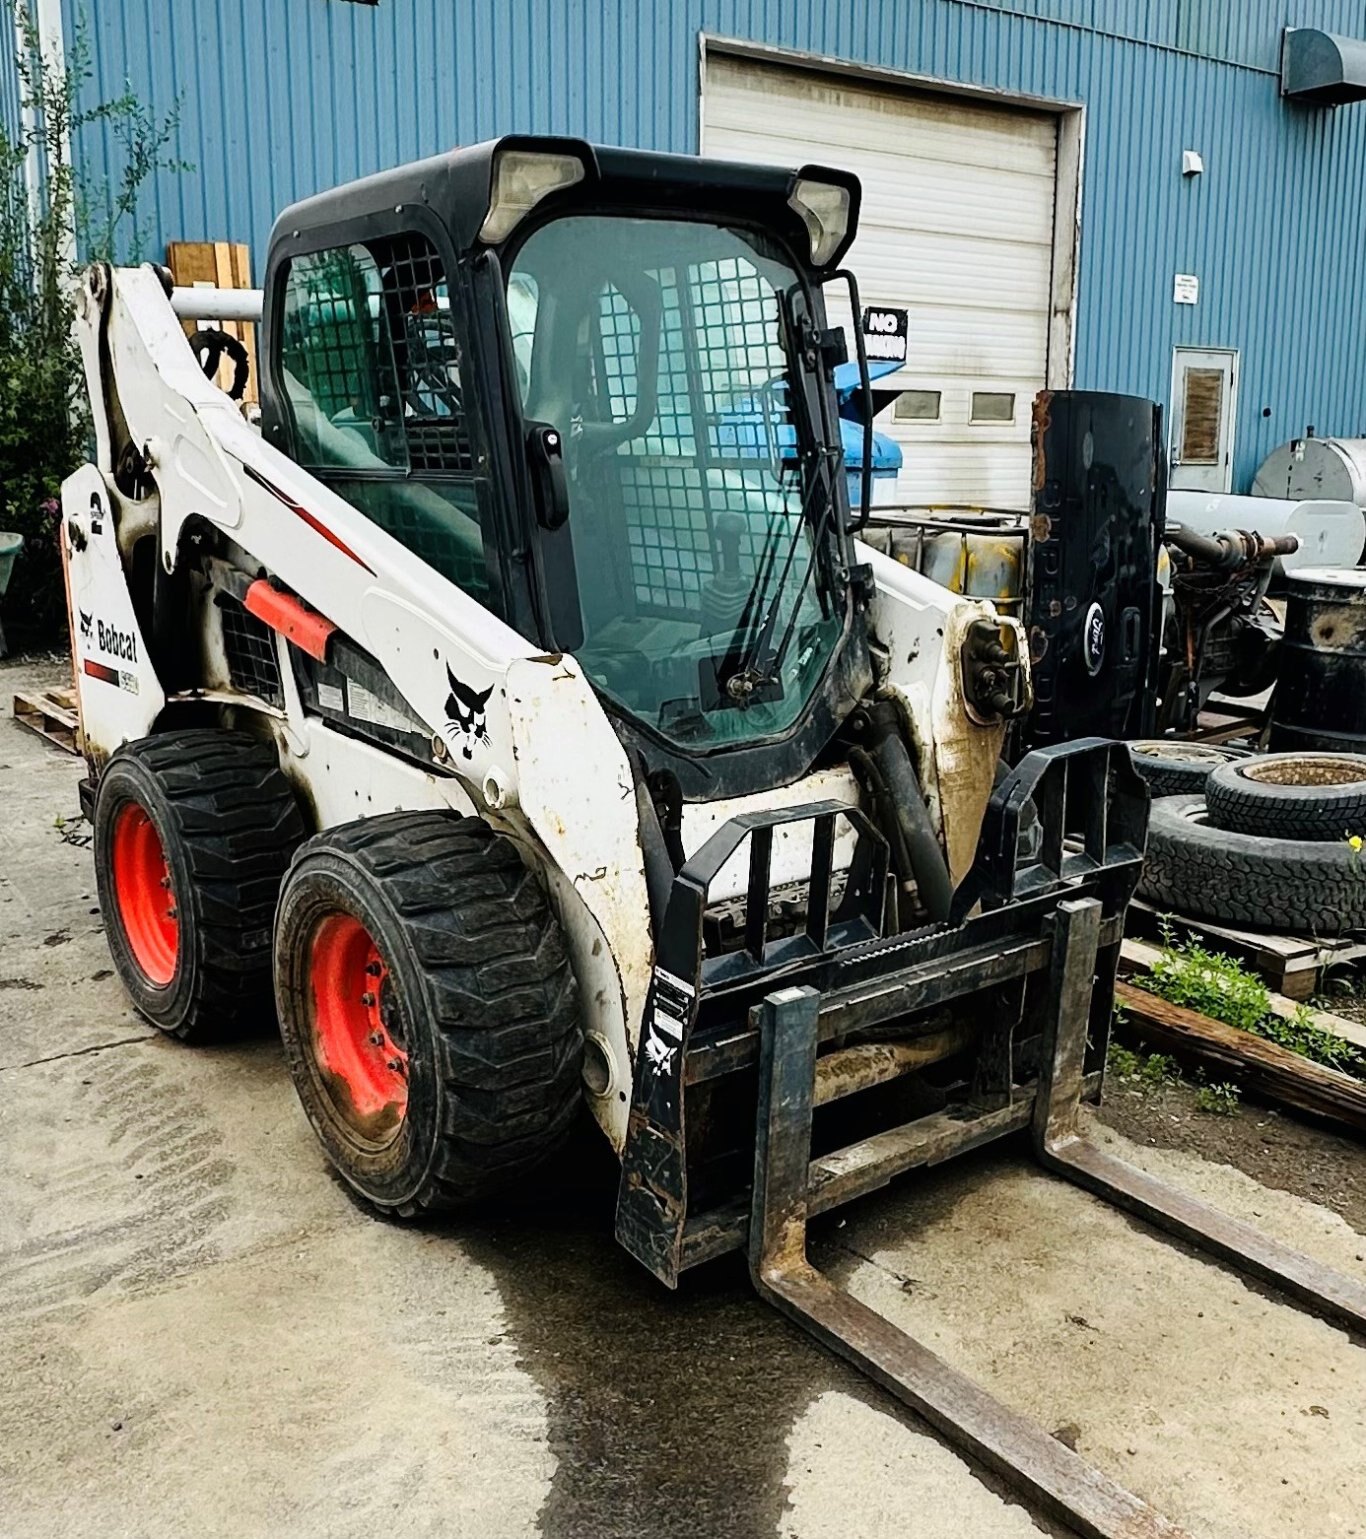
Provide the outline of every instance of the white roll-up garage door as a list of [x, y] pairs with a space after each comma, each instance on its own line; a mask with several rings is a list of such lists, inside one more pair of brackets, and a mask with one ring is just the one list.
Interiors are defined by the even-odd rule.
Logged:
[[[903, 446], [900, 500], [920, 504], [971, 503], [1020, 508], [1028, 507], [1030, 408], [1048, 376], [1058, 121], [1052, 114], [858, 82], [842, 76], [709, 52], [704, 79], [702, 153], [712, 157], [796, 166], [813, 161], [857, 172], [864, 188], [860, 231], [850, 257], [864, 304], [909, 310], [909, 346], [906, 368], [877, 386], [904, 392], [876, 424]], [[849, 313], [831, 289], [831, 320], [844, 325]]]

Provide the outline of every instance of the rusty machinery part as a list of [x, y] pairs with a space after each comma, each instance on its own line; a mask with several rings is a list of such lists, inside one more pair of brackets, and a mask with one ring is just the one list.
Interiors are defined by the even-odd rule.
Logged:
[[1296, 552], [1300, 545], [1299, 536], [1292, 534], [1267, 538], [1254, 531], [1233, 530], [1220, 532], [1207, 536], [1174, 524], [1167, 524], [1164, 536], [1166, 542], [1186, 554], [1219, 570], [1228, 571], [1247, 565], [1259, 565]]
[[300, 812], [271, 745], [242, 734], [219, 730], [185, 730], [141, 739], [116, 751], [101, 774], [93, 811], [95, 870], [101, 908], [116, 969], [139, 1012], [159, 1029], [188, 1042], [212, 1041], [270, 1020], [270, 931], [277, 893], [292, 854], [306, 833]]
[[1215, 827], [1274, 839], [1331, 841], [1366, 835], [1366, 755], [1340, 753], [1278, 753], [1247, 758], [1218, 767], [1204, 786], [1209, 820]]
[[984, 617], [971, 623], [963, 644], [963, 684], [965, 700], [975, 719], [985, 723], [1015, 719], [1029, 708], [1031, 697], [1026, 669], [1018, 645], [1018, 633], [1014, 627]]
[[329, 829], [301, 847], [285, 882], [276, 922], [276, 1001], [290, 1070], [302, 1102], [334, 1167], [358, 1194], [390, 1216], [411, 1217], [452, 1208], [522, 1177], [561, 1147], [580, 1105], [583, 1045], [575, 984], [559, 929], [540, 885], [511, 842], [476, 818], [422, 811], [386, 814]]
[[1228, 745], [1208, 744], [1172, 738], [1130, 741], [1127, 745], [1134, 765], [1148, 786], [1153, 798], [1202, 792], [1211, 773], [1222, 765], [1247, 756], [1250, 750]]
[[1168, 661], [1161, 687], [1160, 726], [1181, 731], [1192, 727], [1213, 692], [1244, 698], [1261, 693], [1275, 682], [1281, 651], [1281, 625], [1265, 599], [1278, 559], [1299, 549], [1297, 534], [1268, 538], [1251, 531], [1232, 530], [1205, 534], [1169, 524], [1164, 537], [1174, 556], [1171, 567], [1171, 608], [1166, 637]]
[[1280, 932], [1335, 935], [1366, 927], [1366, 884], [1362, 875], [1361, 858], [1345, 840], [1309, 842], [1217, 828], [1209, 819], [1203, 796], [1161, 798], [1152, 804], [1145, 865], [1137, 888], [1140, 896], [1165, 911]]
[[206, 377], [215, 380], [225, 355], [233, 364], [234, 372], [232, 382], [226, 393], [234, 401], [242, 401], [250, 376], [250, 357], [243, 341], [217, 328], [202, 328], [189, 335], [188, 343]]
[[1279, 681], [1272, 705], [1271, 749], [1366, 752], [1366, 570], [1359, 568], [1304, 567], [1289, 575]]

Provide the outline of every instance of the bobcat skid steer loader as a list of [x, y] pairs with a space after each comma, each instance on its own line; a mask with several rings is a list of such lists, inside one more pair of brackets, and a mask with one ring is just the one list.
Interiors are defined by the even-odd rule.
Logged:
[[824, 1278], [806, 1259], [806, 1218], [988, 1140], [1026, 1131], [1043, 1163], [1343, 1321], [1366, 1323], [1363, 1291], [1099, 1152], [1081, 1136], [1078, 1103], [1098, 1095], [1123, 918], [1143, 854], [1147, 797], [1123, 750], [1098, 740], [1048, 747], [998, 771], [1004, 727], [1029, 701], [1018, 626], [860, 544], [850, 501], [831, 374], [845, 354], [823, 294], [857, 316], [856, 286], [838, 266], [855, 234], [859, 183], [834, 169], [779, 170], [512, 137], [381, 175], [290, 207], [274, 229], [260, 314], [259, 422], [205, 375], [231, 354], [240, 396], [246, 357], [221, 331], [186, 336], [181, 316], [249, 318], [249, 298], [174, 290], [158, 268], [89, 270], [78, 313], [98, 454], [64, 485], [63, 527], [99, 892], [115, 964], [139, 1010], [164, 1031], [197, 1042], [278, 1012], [291, 1073], [327, 1155], [358, 1194], [386, 1214], [420, 1216], [536, 1176], [585, 1103], [621, 1158], [617, 1236], [666, 1285], [711, 1256], [743, 1248], [760, 1291], [1080, 1533], [1109, 1536], [1174, 1533], [1153, 1511]]

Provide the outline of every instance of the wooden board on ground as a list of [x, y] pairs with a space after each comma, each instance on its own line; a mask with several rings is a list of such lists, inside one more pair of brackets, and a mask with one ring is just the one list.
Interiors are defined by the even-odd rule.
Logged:
[[1366, 1131], [1366, 1084], [1350, 1075], [1322, 1065], [1267, 1040], [1151, 994], [1124, 980], [1116, 985], [1116, 1003], [1124, 1010], [1127, 1027], [1149, 1043], [1184, 1057], [1196, 1059], [1216, 1083], [1231, 1078], [1262, 1097]]
[[[200, 285], [229, 289], [252, 288], [249, 246], [225, 242], [172, 241], [167, 243], [167, 262], [177, 287], [194, 287]], [[239, 339], [246, 348], [250, 362], [250, 371], [244, 399], [250, 402], [258, 402], [255, 336], [255, 325], [243, 322], [213, 322], [213, 326]], [[225, 359], [220, 365], [216, 382], [226, 390], [231, 383], [233, 370], [231, 362]], [[188, 336], [199, 328], [199, 323], [188, 319], [183, 325]]]
[[68, 689], [55, 689], [42, 692], [21, 692], [14, 695], [12, 704], [14, 720], [74, 755], [80, 752], [78, 717], [73, 690]]
[[[1366, 1025], [1330, 1011], [1310, 1008], [1308, 1012], [1309, 1021], [1319, 1029], [1341, 1038], [1366, 1051]], [[1151, 970], [1163, 953], [1159, 946], [1131, 938], [1125, 938], [1122, 942], [1119, 961], [1119, 970], [1122, 976], [1131, 978]], [[1307, 1006], [1274, 991], [1269, 991], [1269, 1004], [1271, 1012], [1288, 1020]]]
[[1272, 989], [1294, 1000], [1304, 1001], [1317, 991], [1325, 968], [1366, 957], [1366, 943], [1357, 940], [1242, 930], [1207, 920], [1181, 915], [1165, 915], [1137, 898], [1130, 903], [1126, 927], [1131, 934], [1150, 940], [1159, 937], [1162, 917], [1169, 918], [1176, 932], [1231, 956], [1256, 970]]

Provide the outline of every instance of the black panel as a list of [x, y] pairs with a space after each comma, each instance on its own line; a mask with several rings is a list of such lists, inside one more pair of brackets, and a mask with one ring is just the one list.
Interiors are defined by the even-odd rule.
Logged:
[[1154, 731], [1160, 603], [1157, 574], [1165, 492], [1160, 406], [1143, 398], [1084, 391], [1041, 392], [1035, 399], [1032, 425], [1033, 473], [1030, 569], [1026, 615], [1036, 704], [1023, 730], [1023, 746], [1030, 747], [1088, 736], [1141, 737]]
[[339, 632], [332, 639], [325, 664], [296, 648], [289, 648], [304, 709], [352, 736], [361, 738], [422, 764], [427, 769], [439, 768], [433, 758], [433, 735], [396, 688], [382, 664]]

